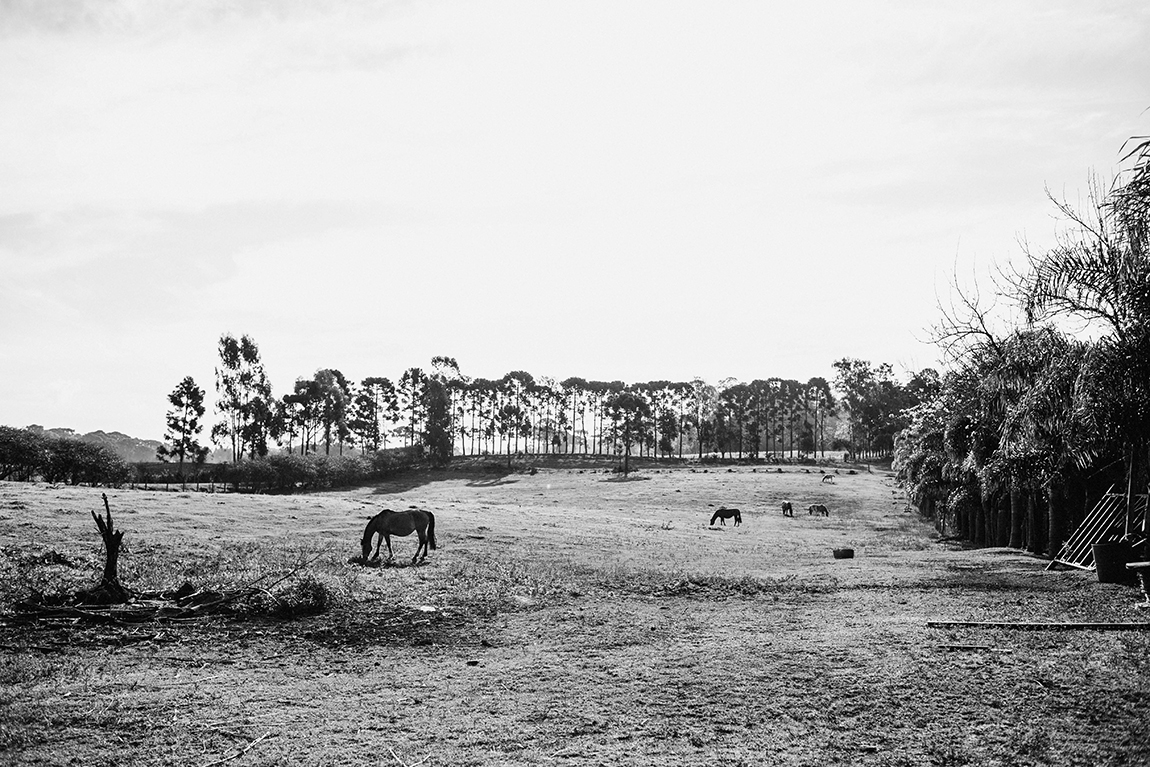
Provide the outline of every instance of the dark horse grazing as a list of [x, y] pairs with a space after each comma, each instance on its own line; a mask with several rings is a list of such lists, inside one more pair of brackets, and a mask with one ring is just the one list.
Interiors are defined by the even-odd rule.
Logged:
[[829, 516], [828, 508], [822, 504], [813, 504], [808, 507], [808, 515], [818, 515]]
[[741, 514], [739, 509], [729, 509], [721, 506], [714, 514], [710, 521], [710, 525], [713, 525], [717, 519], [722, 525], [726, 524], [725, 520], [733, 517], [735, 526], [741, 525]]
[[788, 501], [782, 503], [782, 512], [784, 516], [794, 517], [792, 503]]
[[375, 548], [373, 559], [378, 559], [381, 545], [385, 542], [389, 553], [388, 562], [394, 557], [390, 541], [390, 535], [406, 536], [414, 532], [418, 533], [419, 544], [415, 555], [412, 559], [412, 565], [427, 557], [428, 547], [436, 550], [435, 529], [435, 519], [432, 512], [414, 509], [399, 512], [384, 510], [372, 518], [366, 525], [362, 540], [362, 551], [364, 562], [369, 561], [372, 537], [378, 533], [380, 538]]

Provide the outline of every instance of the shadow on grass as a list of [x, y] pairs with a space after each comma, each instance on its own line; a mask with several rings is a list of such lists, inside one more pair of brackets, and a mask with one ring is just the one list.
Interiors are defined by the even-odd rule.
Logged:
[[421, 469], [397, 475], [373, 485], [372, 495], [391, 495], [403, 493], [441, 481], [467, 479], [467, 487], [491, 487], [515, 483], [520, 480], [506, 478], [514, 472], [503, 467], [497, 467], [490, 464], [476, 470], [462, 471], [451, 469]]
[[467, 487], [475, 487], [479, 488], [488, 487], [494, 487], [504, 485], [514, 484], [518, 482], [518, 479], [506, 479], [498, 477], [487, 477], [479, 479], [475, 479], [466, 483]]
[[600, 480], [601, 482], [618, 483], [642, 481], [646, 481], [652, 478], [648, 476], [636, 476], [613, 476], [606, 479]]
[[397, 476], [381, 482], [375, 485], [372, 491], [372, 495], [386, 495], [402, 493], [440, 481], [451, 477], [442, 471], [422, 471], [409, 473]]

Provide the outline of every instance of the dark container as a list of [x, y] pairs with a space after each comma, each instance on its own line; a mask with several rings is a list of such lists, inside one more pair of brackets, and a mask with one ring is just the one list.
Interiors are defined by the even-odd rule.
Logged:
[[836, 548], [832, 550], [834, 559], [848, 559], [854, 557], [854, 549], [850, 548]]
[[1116, 542], [1098, 543], [1092, 544], [1092, 550], [1094, 558], [1097, 578], [1100, 583], [1125, 583], [1131, 581], [1131, 573], [1127, 570], [1126, 565], [1131, 559], [1132, 552], [1128, 543], [1124, 541], [1114, 541]]

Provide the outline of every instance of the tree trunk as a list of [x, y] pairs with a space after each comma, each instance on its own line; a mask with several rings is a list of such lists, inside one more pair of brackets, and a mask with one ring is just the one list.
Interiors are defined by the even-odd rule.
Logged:
[[1036, 492], [1030, 490], [1027, 494], [1028, 537], [1027, 549], [1031, 554], [1040, 555], [1045, 551], [1044, 519], [1041, 506], [1038, 502], [1038, 496]]
[[1017, 549], [1022, 548], [1023, 543], [1024, 500], [1022, 491], [1016, 482], [1012, 482], [1009, 495], [1010, 509], [1010, 524], [1008, 546]]
[[1064, 486], [1061, 480], [1053, 479], [1050, 484], [1048, 492], [1047, 538], [1046, 549], [1049, 558], [1054, 559], [1060, 551], [1066, 537], [1066, 514]]

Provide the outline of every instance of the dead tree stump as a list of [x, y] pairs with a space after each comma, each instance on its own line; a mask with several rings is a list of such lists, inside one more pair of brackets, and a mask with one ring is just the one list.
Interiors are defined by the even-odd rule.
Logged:
[[82, 603], [108, 604], [128, 602], [129, 592], [120, 582], [118, 576], [118, 561], [124, 532], [115, 530], [106, 494], [102, 494], [105, 510], [104, 519], [95, 511], [91, 512], [104, 543], [106, 555], [103, 573], [100, 584], [92, 589], [78, 594]]

